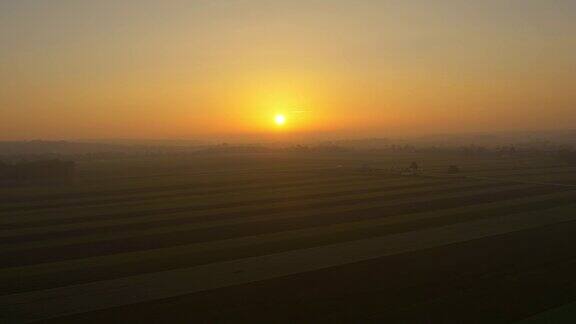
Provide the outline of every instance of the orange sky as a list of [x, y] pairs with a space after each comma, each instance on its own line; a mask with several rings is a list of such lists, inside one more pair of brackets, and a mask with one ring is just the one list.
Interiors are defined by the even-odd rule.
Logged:
[[[10, 0], [0, 2], [0, 47], [0, 139], [193, 138], [235, 134], [279, 137], [289, 134], [337, 134], [341, 136], [378, 136], [456, 132], [568, 128], [576, 124], [576, 43], [573, 33], [576, 28], [576, 3], [570, 0], [542, 1], [531, 0], [487, 1], [343, 1], [298, 0], [292, 1], [207, 0], [203, 1], [64, 1], [23, 1]], [[276, 114], [284, 114], [288, 120], [285, 126], [277, 127], [272, 120]]]

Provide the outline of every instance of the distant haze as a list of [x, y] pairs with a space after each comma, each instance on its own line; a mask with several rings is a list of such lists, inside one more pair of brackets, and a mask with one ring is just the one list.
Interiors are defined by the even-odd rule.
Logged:
[[[476, 1], [422, 0], [369, 1], [317, 0], [270, 1], [228, 0], [169, 1], [5, 0], [0, 3], [0, 140], [129, 138], [200, 139], [215, 137], [259, 138], [393, 136], [513, 130], [567, 129], [576, 126], [576, 0], [496, 0]], [[276, 113], [286, 115], [286, 126], [279, 127], [272, 122]]]

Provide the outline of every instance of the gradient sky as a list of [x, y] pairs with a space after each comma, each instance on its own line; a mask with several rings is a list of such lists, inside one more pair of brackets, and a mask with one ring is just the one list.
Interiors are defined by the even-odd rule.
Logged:
[[[400, 0], [395, 1], [295, 0], [290, 1], [206, 0], [187, 1], [109, 0], [1, 0], [0, 5], [0, 139], [167, 138], [190, 138], [228, 134], [264, 134], [315, 133], [351, 136], [383, 136], [413, 134], [569, 128], [576, 124], [576, 0], [486, 0], [482, 1]], [[287, 124], [280, 129], [272, 123], [276, 113], [286, 114]]]

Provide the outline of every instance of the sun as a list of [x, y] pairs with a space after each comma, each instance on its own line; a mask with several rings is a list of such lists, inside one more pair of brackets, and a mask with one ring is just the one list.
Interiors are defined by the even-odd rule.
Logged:
[[281, 114], [277, 114], [274, 118], [274, 120], [275, 124], [279, 126], [283, 126], [286, 122], [286, 118], [285, 116]]

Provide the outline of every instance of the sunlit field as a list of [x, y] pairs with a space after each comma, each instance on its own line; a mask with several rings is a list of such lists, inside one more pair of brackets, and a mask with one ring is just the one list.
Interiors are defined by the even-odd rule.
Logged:
[[[0, 316], [8, 323], [52, 318], [56, 322], [108, 322], [114, 319], [132, 323], [162, 315], [165, 320], [216, 322], [246, 318], [264, 321], [282, 317], [285, 321], [355, 319], [395, 321], [408, 319], [418, 322], [439, 319], [455, 320], [465, 314], [486, 321], [518, 320], [560, 304], [576, 293], [574, 273], [576, 252], [569, 248], [576, 238], [576, 169], [550, 158], [468, 157], [418, 153], [395, 154], [373, 153], [265, 153], [257, 154], [213, 154], [122, 159], [79, 162], [76, 176], [67, 182], [30, 184], [1, 189], [0, 204]], [[403, 175], [395, 171], [416, 161], [423, 171], [416, 175]], [[445, 173], [448, 165], [458, 165], [461, 171], [455, 176]]]

